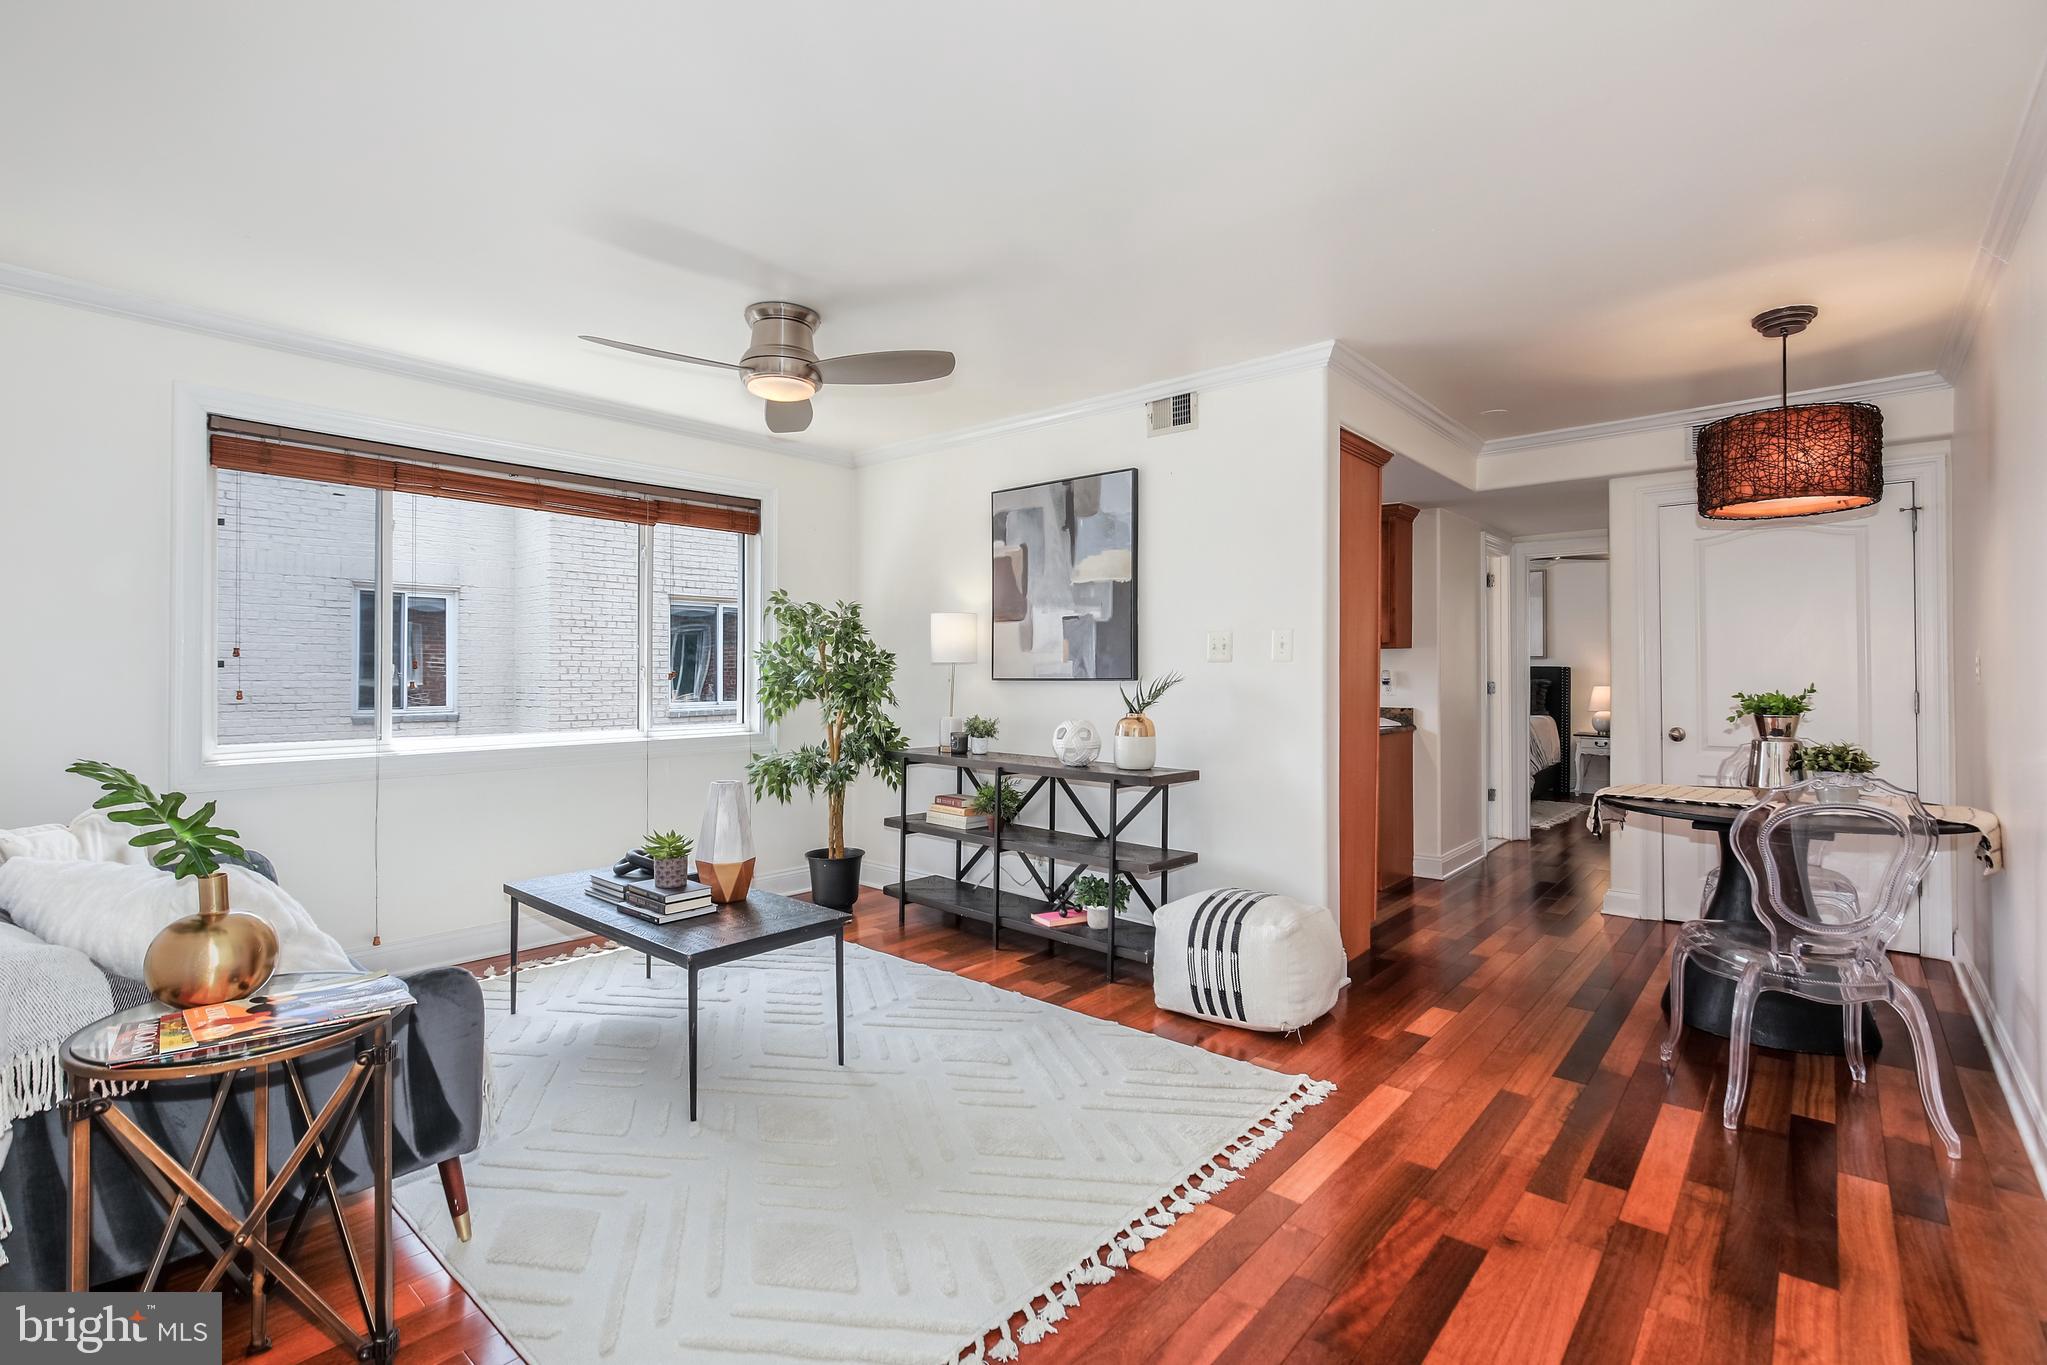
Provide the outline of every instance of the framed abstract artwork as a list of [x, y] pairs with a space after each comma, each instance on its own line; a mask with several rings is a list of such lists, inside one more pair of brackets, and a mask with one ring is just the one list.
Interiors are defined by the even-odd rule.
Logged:
[[1137, 471], [1133, 468], [996, 491], [992, 496], [992, 676], [999, 680], [1059, 679], [1132, 680], [1138, 676], [1138, 562]]

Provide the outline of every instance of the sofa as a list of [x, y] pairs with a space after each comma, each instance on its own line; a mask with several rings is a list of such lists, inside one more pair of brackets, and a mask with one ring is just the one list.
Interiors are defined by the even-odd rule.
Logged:
[[[480, 985], [468, 972], [450, 966], [402, 975], [417, 1002], [395, 1030], [393, 1171], [399, 1177], [436, 1166], [459, 1230], [469, 1225], [460, 1158], [476, 1148], [485, 1119], [484, 1011]], [[69, 1136], [60, 1109], [53, 1107], [14, 1121], [0, 1166], [0, 1202], [11, 1217], [12, 1230], [1, 1243], [0, 1292], [67, 1289], [69, 1230]], [[103, 1136], [94, 1138], [92, 1276], [101, 1284], [146, 1271], [165, 1223], [165, 1208], [148, 1184]], [[189, 1161], [211, 1105], [214, 1079], [155, 1083], [146, 1102], [122, 1106], [168, 1153]], [[250, 1204], [251, 1103], [246, 1085], [238, 1087], [200, 1178], [233, 1209]], [[306, 1126], [282, 1085], [272, 1084], [271, 1170], [287, 1159]], [[344, 1194], [367, 1188], [373, 1181], [366, 1144], [358, 1123], [336, 1159], [335, 1176]], [[309, 1057], [301, 1066], [315, 1109], [331, 1096], [350, 1060], [349, 1049]], [[108, 973], [117, 1009], [147, 998], [139, 983]], [[203, 1248], [182, 1230], [171, 1257], [198, 1254]], [[276, 880], [268, 860], [252, 856], [247, 866]], [[296, 1207], [296, 1193], [281, 1201], [280, 1214], [288, 1218]]]

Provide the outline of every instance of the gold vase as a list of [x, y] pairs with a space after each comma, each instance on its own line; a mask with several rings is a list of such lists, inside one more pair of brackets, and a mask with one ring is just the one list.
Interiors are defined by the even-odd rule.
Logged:
[[1126, 714], [1116, 723], [1114, 739], [1114, 762], [1116, 767], [1126, 770], [1148, 770], [1154, 766], [1156, 747], [1156, 726], [1145, 712]]
[[227, 874], [218, 871], [196, 879], [200, 912], [165, 925], [152, 941], [145, 956], [144, 981], [153, 998], [179, 1010], [247, 997], [260, 989], [271, 975], [279, 952], [276, 934], [268, 922], [256, 915], [233, 911], [229, 906]]

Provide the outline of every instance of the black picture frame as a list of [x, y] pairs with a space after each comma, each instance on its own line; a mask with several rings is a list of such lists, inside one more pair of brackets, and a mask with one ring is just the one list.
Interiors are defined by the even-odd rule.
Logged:
[[[1006, 512], [1026, 509], [1003, 506], [1003, 500], [1045, 489], [1065, 489], [1066, 507], [1071, 508], [1073, 486], [1092, 480], [1128, 479], [1129, 496], [1129, 545], [1130, 569], [1127, 590], [1115, 584], [1109, 590], [1116, 599], [1116, 615], [1127, 622], [1127, 648], [1118, 647], [1110, 656], [1115, 662], [1108, 671], [1062, 676], [1023, 671], [1004, 671], [1005, 657], [998, 640], [991, 635], [989, 660], [990, 678], [997, 681], [1136, 681], [1140, 676], [1140, 649], [1141, 527], [1139, 471], [1136, 466], [1076, 475], [992, 491], [990, 496], [991, 560], [991, 632], [1000, 634], [1004, 597], [992, 551], [998, 541], [996, 530]], [[1069, 551], [1073, 525], [1069, 520]]]

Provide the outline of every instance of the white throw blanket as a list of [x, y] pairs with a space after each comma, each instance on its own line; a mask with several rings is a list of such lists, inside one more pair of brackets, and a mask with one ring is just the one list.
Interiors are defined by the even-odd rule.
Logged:
[[[10, 857], [0, 864], [0, 905], [18, 925], [47, 942], [75, 949], [113, 972], [140, 979], [148, 945], [162, 927], [199, 909], [196, 883], [141, 864]], [[278, 972], [351, 971], [355, 967], [339, 943], [319, 928], [305, 908], [273, 882], [238, 867], [228, 867], [229, 899], [234, 909], [258, 915], [271, 924], [279, 940]]]

